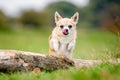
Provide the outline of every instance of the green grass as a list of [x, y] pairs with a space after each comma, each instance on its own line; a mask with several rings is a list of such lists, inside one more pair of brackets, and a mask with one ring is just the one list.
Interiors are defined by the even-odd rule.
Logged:
[[20, 30], [9, 32], [5, 32], [7, 33], [1, 32], [0, 35], [0, 49], [13, 49], [27, 51], [32, 51], [37, 52], [46, 53], [48, 49], [48, 37], [50, 33], [48, 31], [40, 30], [41, 31], [35, 30], [31, 30], [25, 29], [27, 30]]
[[16, 72], [18, 73], [7, 74], [1, 73], [0, 76], [0, 80], [118, 80], [120, 79], [119, 74], [120, 76], [120, 65], [116, 64], [117, 65], [107, 64], [109, 63], [106, 63], [99, 65], [89, 68], [83, 68], [75, 69], [71, 68], [67, 70], [59, 70], [51, 72], [42, 72], [38, 74], [32, 72], [24, 73]]
[[116, 44], [120, 43], [118, 42], [117, 41], [117, 37], [113, 34], [109, 32], [105, 31], [93, 30], [88, 31], [80, 30], [79, 32], [78, 30], [78, 35], [76, 47], [75, 52], [74, 50], [75, 57], [87, 59], [102, 59], [103, 57], [106, 58], [106, 56], [110, 58], [111, 58], [111, 55], [110, 54], [112, 51], [113, 50], [116, 48]]
[[[85, 68], [85, 67], [77, 69], [71, 68], [67, 70], [59, 70], [51, 72], [42, 72], [38, 74], [33, 73], [31, 72], [25, 73], [21, 73], [19, 72], [10, 74], [0, 73], [0, 80], [120, 80], [120, 76], [119, 78], [120, 72], [120, 64], [114, 64], [102, 63], [104, 64], [94, 66], [94, 67], [89, 68]], [[105, 31], [95, 30], [90, 30], [78, 29], [77, 34], [78, 32], [78, 35], [76, 45], [73, 56], [76, 58], [89, 59], [108, 59], [114, 57], [110, 54], [113, 53], [116, 48], [116, 47], [119, 48], [117, 45], [120, 43], [118, 42], [117, 41], [117, 37], [113, 34], [109, 32]], [[4, 31], [0, 32], [0, 49], [11, 49], [27, 51], [43, 53], [47, 54], [48, 50], [48, 38], [51, 33], [51, 31], [49, 30], [30, 30], [26, 29], [24, 30], [20, 29], [20, 30], [5, 32]]]

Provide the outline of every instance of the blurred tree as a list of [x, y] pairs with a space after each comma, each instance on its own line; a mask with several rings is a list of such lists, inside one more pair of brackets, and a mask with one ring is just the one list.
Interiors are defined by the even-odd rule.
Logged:
[[98, 28], [100, 24], [99, 21], [100, 23], [100, 14], [104, 7], [105, 0], [90, 0], [89, 5], [86, 5], [88, 6], [83, 9], [84, 11], [85, 18], [84, 16], [84, 19], [86, 20], [84, 21], [88, 23], [90, 27], [92, 27], [96, 28], [94, 27]]
[[26, 26], [29, 26], [30, 28], [30, 26], [34, 28], [38, 28], [48, 25], [49, 23], [48, 24], [49, 18], [49, 14], [45, 12], [39, 12], [31, 10], [29, 11], [22, 12], [24, 13], [21, 15], [19, 22], [20, 20], [20, 23]]
[[7, 24], [8, 19], [1, 10], [0, 13], [0, 30], [5, 30], [9, 28], [8, 23]]
[[87, 22], [94, 27], [98, 27], [98, 28], [100, 27], [105, 28], [115, 33], [116, 33], [120, 32], [120, 0], [90, 0], [90, 2], [88, 6], [84, 8], [84, 13], [86, 16], [84, 18], [86, 22]]
[[100, 18], [101, 22], [101, 27], [105, 29], [109, 30], [116, 34], [120, 33], [120, 0], [106, 0], [106, 3], [101, 15], [101, 20]]
[[[55, 26], [54, 19], [54, 14], [57, 10], [63, 17], [71, 17], [75, 12], [79, 11], [79, 8], [72, 4], [68, 2], [64, 1], [60, 1], [60, 2], [53, 3], [47, 6], [45, 10], [46, 11], [50, 14], [50, 22], [48, 22], [52, 25], [54, 24]], [[52, 23], [53, 24], [51, 24], [51, 23]]]
[[60, 13], [61, 13], [65, 16], [63, 17], [71, 17], [74, 13], [78, 11], [78, 7], [77, 7], [74, 5], [68, 2], [62, 1], [60, 2], [58, 2], [50, 4], [46, 9], [47, 11], [52, 12], [50, 13], [54, 15], [54, 12], [57, 11]]

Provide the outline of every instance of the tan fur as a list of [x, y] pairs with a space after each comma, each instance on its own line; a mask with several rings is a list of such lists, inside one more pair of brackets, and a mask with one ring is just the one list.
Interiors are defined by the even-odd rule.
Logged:
[[[76, 39], [76, 25], [78, 21], [79, 15], [80, 14], [76, 13], [70, 18], [62, 18], [62, 15], [61, 17], [57, 11], [55, 14], [55, 20], [56, 26], [53, 30], [51, 36], [49, 38], [49, 55], [58, 56], [64, 56], [70, 58], [72, 58], [72, 53], [75, 45]], [[65, 31], [67, 28], [68, 32], [64, 31], [68, 34], [64, 35], [63, 33], [64, 29]], [[59, 26], [63, 25], [64, 27], [62, 28]], [[68, 26], [72, 25], [72, 28], [68, 27]]]

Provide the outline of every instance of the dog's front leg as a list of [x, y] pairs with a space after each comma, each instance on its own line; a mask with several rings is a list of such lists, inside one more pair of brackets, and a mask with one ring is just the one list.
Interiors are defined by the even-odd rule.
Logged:
[[59, 44], [57, 39], [53, 38], [49, 40], [49, 44], [50, 48], [49, 51], [49, 55], [53, 55], [56, 56], [59, 48]]
[[75, 44], [75, 40], [74, 40], [69, 43], [67, 48], [70, 53], [71, 54], [74, 48]]
[[51, 43], [53, 43], [53, 49], [57, 52], [59, 48], [59, 42], [56, 40], [55, 40]]
[[75, 44], [75, 40], [74, 40], [70, 42], [67, 47], [67, 57], [71, 59], [72, 59], [72, 54]]

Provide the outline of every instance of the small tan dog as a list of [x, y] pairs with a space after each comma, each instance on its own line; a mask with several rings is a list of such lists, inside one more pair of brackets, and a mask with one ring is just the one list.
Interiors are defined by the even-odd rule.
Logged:
[[51, 36], [49, 38], [49, 48], [50, 46], [49, 51], [49, 55], [58, 56], [58, 57], [63, 56], [63, 57], [72, 58], [72, 54], [76, 41], [76, 25], [78, 21], [79, 17], [79, 13], [77, 12], [70, 18], [62, 18], [58, 12], [55, 12], [55, 20], [56, 26], [53, 30]]

